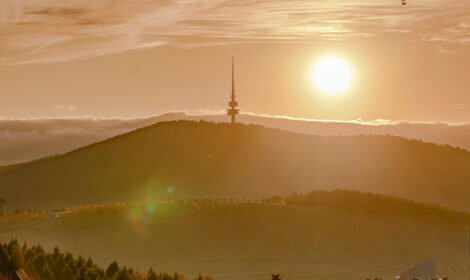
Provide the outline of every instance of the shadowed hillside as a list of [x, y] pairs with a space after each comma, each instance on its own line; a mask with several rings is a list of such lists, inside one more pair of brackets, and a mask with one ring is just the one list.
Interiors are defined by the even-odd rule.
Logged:
[[229, 197], [258, 198], [279, 194], [287, 194], [321, 188], [343, 188], [391, 194], [414, 199], [438, 203], [449, 207], [470, 210], [468, 199], [470, 195], [470, 153], [459, 149], [386, 136], [318, 137], [253, 126], [180, 121], [159, 123], [67, 154], [28, 163], [0, 169], [0, 195], [6, 199], [11, 207], [47, 208], [145, 198], [150, 196], [203, 197]]
[[[218, 199], [208, 200], [162, 201], [148, 200], [139, 202], [77, 207], [55, 218], [54, 222], [40, 227], [30, 227], [27, 223], [38, 224], [39, 214], [20, 213], [0, 219], [0, 240], [7, 241], [12, 235], [22, 241], [41, 244], [50, 251], [55, 246], [86, 257], [90, 256], [100, 265], [104, 266], [115, 260], [122, 264], [144, 271], [151, 266], [160, 271], [177, 271], [187, 275], [207, 274], [217, 279], [269, 279], [270, 273], [280, 273], [288, 279], [364, 279], [379, 276], [389, 280], [414, 263], [432, 257], [438, 262], [441, 275], [449, 275], [453, 279], [468, 279], [470, 268], [468, 264], [468, 229], [470, 215], [438, 207], [385, 196], [347, 191], [317, 191], [304, 195], [294, 195], [284, 198], [272, 198], [263, 202], [222, 200]], [[20, 229], [8, 234], [2, 234], [5, 227]]]

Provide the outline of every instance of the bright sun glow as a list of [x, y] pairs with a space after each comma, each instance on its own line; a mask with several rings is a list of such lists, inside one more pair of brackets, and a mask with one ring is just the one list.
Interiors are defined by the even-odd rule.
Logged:
[[313, 69], [311, 73], [311, 79], [317, 89], [323, 93], [329, 95], [335, 95], [343, 92], [347, 90], [351, 87], [352, 79], [352, 72], [350, 67], [347, 62], [340, 58], [335, 56], [328, 56], [320, 59], [316, 62]]

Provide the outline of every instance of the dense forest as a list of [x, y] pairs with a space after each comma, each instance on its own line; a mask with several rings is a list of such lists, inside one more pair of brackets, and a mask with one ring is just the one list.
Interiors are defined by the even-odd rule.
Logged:
[[78, 205], [143, 199], [150, 193], [162, 197], [169, 196], [181, 198], [226, 197], [257, 199], [274, 195], [288, 195], [294, 192], [304, 193], [317, 189], [349, 189], [393, 195], [411, 199], [430, 202], [461, 210], [470, 210], [468, 202], [470, 174], [470, 153], [460, 149], [389, 136], [369, 136], [323, 137], [293, 133], [251, 125], [235, 125], [185, 121], [158, 123], [69, 153], [28, 163], [0, 168], [0, 195], [8, 201], [10, 207], [18, 207], [48, 209]]
[[[72, 279], [79, 280], [103, 280], [107, 279], [112, 280], [182, 280], [187, 278], [177, 273], [171, 275], [166, 273], [156, 273], [151, 267], [145, 274], [125, 266], [119, 266], [118, 262], [113, 262], [106, 268], [99, 267], [91, 258], [75, 257], [70, 253], [63, 253], [56, 246], [52, 253], [47, 253], [40, 245], [29, 247], [26, 244], [20, 245], [16, 239], [11, 241], [0, 245], [0, 279], [4, 278], [8, 279], [18, 270], [23, 269], [31, 279], [58, 280]], [[208, 279], [210, 278], [199, 276], [198, 280]]]

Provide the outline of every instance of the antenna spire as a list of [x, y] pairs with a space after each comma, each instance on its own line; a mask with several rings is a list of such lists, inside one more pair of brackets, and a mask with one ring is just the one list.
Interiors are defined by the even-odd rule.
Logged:
[[227, 115], [229, 115], [231, 119], [231, 123], [235, 123], [236, 121], [236, 115], [240, 114], [239, 113], [239, 109], [237, 108], [238, 104], [238, 103], [235, 98], [235, 78], [234, 74], [235, 70], [234, 65], [234, 57], [232, 57], [232, 84], [231, 99], [228, 104], [229, 105], [229, 109], [227, 111]]
[[234, 57], [232, 57], [232, 91], [231, 100], [234, 101], [235, 99], [235, 83], [234, 70], [235, 72], [234, 67]]

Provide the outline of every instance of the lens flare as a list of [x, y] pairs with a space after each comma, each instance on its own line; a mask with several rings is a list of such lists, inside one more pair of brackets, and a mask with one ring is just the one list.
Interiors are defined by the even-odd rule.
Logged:
[[146, 211], [151, 214], [155, 213], [157, 209], [157, 207], [155, 203], [149, 202], [151, 203], [147, 203], [145, 206]]

